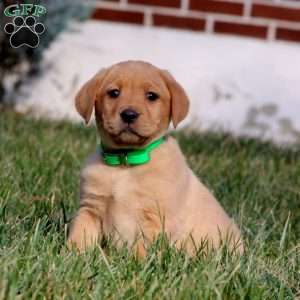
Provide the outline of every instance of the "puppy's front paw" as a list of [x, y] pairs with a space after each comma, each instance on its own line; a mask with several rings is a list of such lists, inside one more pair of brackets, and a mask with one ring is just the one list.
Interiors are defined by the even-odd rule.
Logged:
[[80, 212], [75, 218], [71, 224], [68, 237], [67, 244], [68, 249], [76, 249], [80, 252], [84, 252], [85, 250], [94, 246], [98, 243], [100, 236], [100, 226], [99, 222], [92, 217], [88, 212]]
[[77, 235], [72, 235], [74, 236], [69, 236], [67, 242], [67, 248], [70, 250], [76, 249], [79, 253], [82, 253], [89, 248], [90, 248], [96, 245], [97, 244], [97, 240], [95, 239], [96, 240], [89, 239], [80, 235], [76, 236]]

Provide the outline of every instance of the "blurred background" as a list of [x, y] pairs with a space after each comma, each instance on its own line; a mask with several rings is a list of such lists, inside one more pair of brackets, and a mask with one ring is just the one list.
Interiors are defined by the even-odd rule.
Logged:
[[[271, 140], [280, 145], [298, 144], [300, 140], [300, 1], [296, 0], [114, 0], [75, 1], [65, 0], [25, 1], [1, 0], [0, 59], [0, 102], [2, 106], [10, 106], [17, 111], [40, 118], [80, 120], [74, 108], [73, 99], [80, 86], [101, 68], [125, 60], [145, 60], [170, 71], [186, 90], [190, 98], [191, 108], [189, 116], [183, 125], [202, 131], [208, 130], [229, 132], [236, 136], [248, 136]], [[21, 5], [26, 3], [43, 5], [47, 10], [46, 14], [36, 17], [36, 21], [45, 24], [45, 32], [39, 35], [40, 43], [35, 49], [25, 45], [15, 48], [10, 45], [11, 34], [6, 34], [4, 28], [7, 23], [12, 23], [14, 18], [5, 16], [4, 9], [11, 5]]]

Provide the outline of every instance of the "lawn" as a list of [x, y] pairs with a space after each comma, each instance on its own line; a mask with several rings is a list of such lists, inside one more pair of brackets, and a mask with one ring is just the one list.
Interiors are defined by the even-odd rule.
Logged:
[[186, 133], [180, 132], [175, 134], [193, 170], [211, 189], [230, 215], [234, 217], [241, 228], [246, 245], [246, 254], [242, 257], [233, 257], [224, 249], [206, 256], [201, 253], [193, 260], [165, 245], [163, 237], [158, 240], [144, 261], [138, 261], [125, 249], [119, 252], [108, 244], [106, 257], [100, 247], [81, 255], [68, 252], [65, 246], [66, 224], [78, 206], [78, 183], [80, 167], [87, 154], [95, 148], [96, 136], [94, 129], [63, 122], [38, 121], [25, 118], [10, 111], [0, 111], [0, 299], [196, 299], [300, 299], [300, 149], [282, 150], [268, 143], [261, 143], [254, 140], [236, 139], [226, 135]]

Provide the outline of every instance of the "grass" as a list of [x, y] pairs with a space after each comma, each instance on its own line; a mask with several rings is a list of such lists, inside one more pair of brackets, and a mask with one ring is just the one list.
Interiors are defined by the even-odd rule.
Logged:
[[67, 252], [65, 245], [66, 223], [77, 208], [78, 180], [79, 171], [83, 160], [95, 147], [95, 129], [62, 122], [53, 123], [28, 119], [8, 111], [1, 111], [0, 126], [0, 299], [176, 299], [300, 299], [300, 150], [284, 150], [267, 143], [244, 139], [238, 140], [226, 135], [207, 134], [203, 135], [178, 133], [176, 135], [189, 162], [193, 169], [211, 189], [230, 215], [234, 216], [241, 228], [246, 245], [246, 254], [242, 257], [233, 257], [224, 251], [219, 251], [206, 257], [200, 254], [192, 260], [165, 245], [163, 238], [158, 240], [144, 261], [138, 261], [125, 249], [118, 252], [108, 244], [108, 255], [104, 256], [100, 247], [83, 255]]

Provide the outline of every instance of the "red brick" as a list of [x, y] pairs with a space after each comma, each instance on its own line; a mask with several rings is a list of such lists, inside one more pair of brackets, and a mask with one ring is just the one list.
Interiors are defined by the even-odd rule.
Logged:
[[267, 18], [274, 19], [285, 20], [289, 21], [300, 22], [300, 9], [277, 6], [268, 5], [260, 4], [254, 4], [252, 8], [252, 16], [257, 17]]
[[192, 10], [197, 10], [205, 12], [211, 12], [228, 14], [237, 15], [242, 15], [243, 13], [243, 5], [242, 3], [234, 2], [216, 1], [212, 0], [190, 0], [190, 4], [189, 8]]
[[179, 0], [128, 0], [128, 3], [137, 4], [147, 5], [156, 6], [174, 7], [180, 7], [181, 3], [181, 1]]
[[164, 26], [182, 29], [186, 29], [202, 31], [205, 29], [205, 20], [203, 19], [187, 17], [172, 16], [168, 15], [158, 14], [154, 14], [153, 17], [153, 25], [158, 26]]
[[291, 41], [300, 42], [300, 29], [296, 30], [298, 29], [277, 28], [276, 33], [276, 39], [283, 40]]
[[124, 22], [138, 24], [143, 24], [144, 19], [144, 15], [142, 12], [130, 11], [119, 10], [102, 8], [96, 8], [92, 14], [92, 19], [97, 19], [109, 21], [120, 22]]
[[267, 27], [265, 26], [256, 25], [250, 24], [234, 23], [230, 22], [216, 21], [214, 25], [214, 31], [217, 33], [231, 34], [238, 35], [253, 37], [260, 38], [264, 39], [267, 38]]

